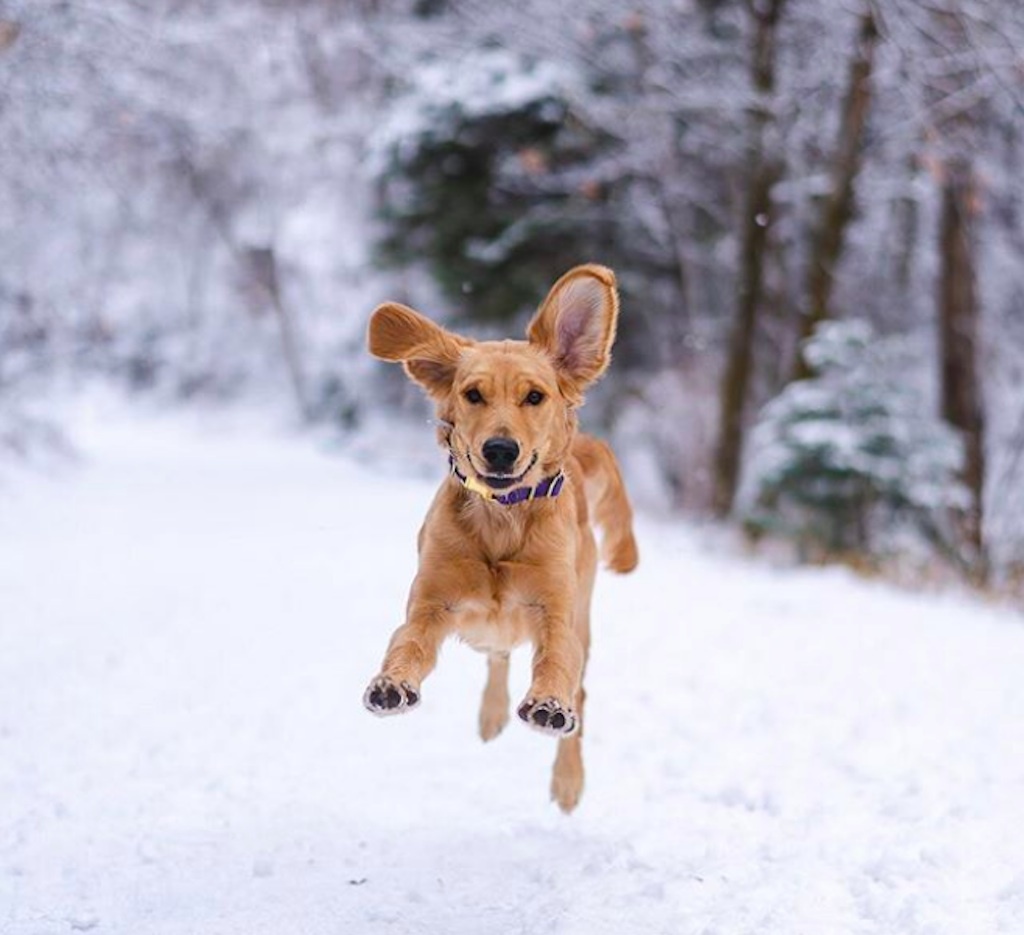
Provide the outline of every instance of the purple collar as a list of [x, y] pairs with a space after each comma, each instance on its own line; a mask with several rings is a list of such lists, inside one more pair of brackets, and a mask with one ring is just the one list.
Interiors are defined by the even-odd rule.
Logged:
[[523, 487], [515, 488], [505, 493], [498, 493], [475, 479], [468, 477], [458, 470], [454, 457], [450, 455], [449, 460], [451, 473], [468, 489], [489, 500], [508, 506], [541, 498], [553, 498], [558, 496], [562, 489], [565, 478], [564, 473], [560, 471], [551, 477], [542, 479], [535, 487]]

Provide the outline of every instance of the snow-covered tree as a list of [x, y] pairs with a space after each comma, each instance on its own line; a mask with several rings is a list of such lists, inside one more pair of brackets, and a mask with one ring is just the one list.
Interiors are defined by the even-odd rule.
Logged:
[[752, 531], [778, 533], [795, 538], [803, 548], [833, 553], [884, 551], [900, 521], [922, 533], [933, 545], [945, 549], [952, 546], [950, 517], [967, 505], [967, 492], [957, 479], [964, 448], [955, 433], [930, 413], [925, 399], [905, 378], [907, 353], [904, 341], [878, 339], [864, 320], [822, 322], [803, 349], [813, 376], [792, 383], [763, 409], [752, 436], [752, 452], [744, 492], [746, 522]]
[[578, 76], [570, 68], [532, 60], [504, 49], [484, 48], [453, 57], [431, 58], [410, 69], [405, 88], [372, 142], [380, 183], [384, 235], [380, 244], [383, 258], [396, 265], [425, 262], [455, 309], [471, 308], [474, 318], [505, 321], [537, 301], [550, 281], [571, 265], [608, 252], [612, 222], [605, 191], [589, 184], [581, 167], [602, 143], [576, 108]]

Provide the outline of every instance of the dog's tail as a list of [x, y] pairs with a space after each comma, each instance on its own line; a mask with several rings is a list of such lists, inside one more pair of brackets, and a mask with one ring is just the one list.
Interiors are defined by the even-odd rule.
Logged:
[[613, 572], [628, 573], [638, 565], [638, 548], [633, 532], [633, 513], [615, 455], [606, 443], [596, 438], [580, 433], [574, 440], [572, 452], [582, 469], [586, 496], [593, 520], [601, 531], [601, 551], [604, 562]]

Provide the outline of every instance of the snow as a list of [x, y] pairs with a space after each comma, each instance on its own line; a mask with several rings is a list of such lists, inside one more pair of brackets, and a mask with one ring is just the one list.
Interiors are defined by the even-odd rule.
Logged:
[[[448, 647], [416, 713], [382, 722], [362, 711], [360, 697], [399, 618], [414, 564], [414, 538], [433, 486], [398, 473], [400, 452], [381, 447], [377, 463], [360, 464], [307, 437], [273, 434], [235, 417], [168, 415], [91, 402], [75, 416], [82, 463], [47, 475], [9, 474], [0, 490], [0, 929], [5, 935], [259, 933], [580, 933], [1018, 933], [1024, 929], [1024, 625], [1015, 613], [956, 595], [911, 595], [837, 571], [778, 569], [712, 550], [701, 533], [650, 519], [640, 521], [642, 564], [636, 575], [598, 580], [586, 743], [588, 786], [579, 810], [567, 819], [545, 800], [554, 743], [514, 722], [487, 747], [474, 736], [484, 659], [458, 644]], [[526, 686], [526, 654], [513, 660], [513, 703]]]

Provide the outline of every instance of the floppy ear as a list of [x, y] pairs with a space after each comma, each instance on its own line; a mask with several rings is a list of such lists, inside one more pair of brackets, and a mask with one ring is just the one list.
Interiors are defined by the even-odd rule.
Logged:
[[573, 268], [557, 281], [527, 328], [527, 335], [531, 343], [541, 347], [552, 359], [560, 373], [579, 390], [598, 378], [609, 365], [611, 347], [614, 341], [618, 311], [618, 299], [614, 274], [606, 267], [591, 264]]
[[398, 303], [386, 303], [377, 307], [371, 315], [368, 333], [368, 348], [373, 355], [387, 361], [402, 362], [408, 375], [427, 390], [432, 396], [442, 396], [449, 391], [461, 353], [470, 344], [467, 340], [452, 334], [413, 310]]

